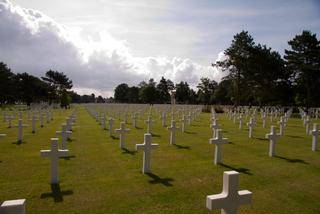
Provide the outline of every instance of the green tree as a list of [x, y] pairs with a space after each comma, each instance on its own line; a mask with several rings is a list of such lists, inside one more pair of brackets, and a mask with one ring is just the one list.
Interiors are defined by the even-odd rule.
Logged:
[[27, 106], [30, 106], [31, 103], [37, 101], [44, 100], [45, 97], [47, 92], [47, 85], [42, 81], [38, 78], [33, 76], [26, 73], [19, 74], [19, 73], [15, 76], [15, 80], [16, 88], [15, 93], [20, 101], [27, 103]]
[[43, 81], [45, 81], [48, 85], [48, 92], [47, 97], [49, 101], [49, 105], [51, 105], [51, 102], [57, 99], [61, 94], [63, 88], [70, 89], [73, 87], [72, 81], [62, 72], [54, 71], [50, 70], [46, 72], [45, 77], [41, 77]]
[[128, 99], [129, 103], [139, 103], [139, 88], [135, 86], [129, 88]]
[[13, 103], [15, 98], [14, 89], [14, 80], [15, 76], [11, 71], [11, 69], [7, 68], [7, 65], [2, 62], [0, 62], [0, 80], [1, 78], [0, 85], [0, 104]]
[[233, 83], [233, 79], [227, 77], [223, 77], [222, 79], [219, 83], [214, 92], [213, 101], [213, 103], [225, 105], [232, 105], [230, 104], [234, 103], [234, 97], [231, 96], [236, 93], [232, 93], [232, 91], [236, 89], [235, 88]]
[[190, 99], [191, 93], [191, 91], [187, 82], [184, 82], [182, 81], [178, 84], [176, 84], [176, 90], [175, 97], [177, 101], [178, 102], [184, 104], [188, 104]]
[[313, 34], [309, 31], [303, 31], [301, 35], [297, 35], [291, 40], [288, 43], [291, 47], [292, 50], [285, 50], [285, 56], [286, 64], [288, 68], [292, 73], [292, 75], [299, 89], [299, 94], [306, 96], [305, 104], [307, 108], [311, 107], [311, 99], [318, 97], [320, 78], [320, 43], [315, 34]]
[[68, 105], [69, 107], [69, 101], [66, 89], [64, 88], [62, 91], [61, 99], [61, 103], [60, 104], [61, 108], [65, 107], [66, 109]]
[[231, 46], [224, 51], [224, 54], [229, 58], [223, 61], [218, 61], [212, 66], [217, 66], [221, 67], [224, 71], [229, 70], [229, 76], [235, 79], [235, 85], [236, 89], [235, 94], [235, 101], [234, 106], [238, 106], [240, 103], [242, 98], [246, 96], [245, 92], [248, 88], [247, 89], [248, 81], [247, 77], [249, 66], [249, 58], [252, 53], [252, 49], [254, 45], [252, 36], [248, 34], [248, 31], [243, 31], [240, 33], [235, 35], [233, 40]]
[[129, 86], [127, 84], [123, 83], [119, 85], [115, 88], [114, 99], [119, 102], [124, 103], [128, 101]]
[[99, 95], [97, 99], [97, 103], [104, 103], [104, 98], [103, 100], [102, 96]]
[[156, 101], [157, 93], [155, 86], [151, 84], [147, 84], [149, 85], [143, 87], [140, 91], [139, 93], [140, 97], [140, 99], [143, 103], [147, 103], [152, 104]]
[[169, 91], [173, 89], [172, 84], [173, 84], [169, 79], [168, 81], [163, 77], [162, 77], [159, 83], [156, 88], [157, 88], [158, 94], [158, 103], [169, 103], [171, 100], [170, 92]]
[[212, 80], [209, 79], [211, 78], [205, 78], [203, 77], [199, 80], [202, 81], [198, 84], [197, 88], [199, 89], [198, 92], [198, 98], [201, 104], [202, 103], [206, 105], [209, 105], [212, 100], [211, 97], [213, 96], [215, 88], [216, 88], [218, 84], [216, 81]]

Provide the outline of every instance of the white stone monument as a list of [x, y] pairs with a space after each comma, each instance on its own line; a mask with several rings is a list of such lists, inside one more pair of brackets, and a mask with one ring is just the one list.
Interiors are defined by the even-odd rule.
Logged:
[[41, 127], [43, 127], [43, 119], [47, 117], [43, 115], [45, 114], [41, 113], [40, 114], [38, 118], [40, 118], [41, 123]]
[[111, 116], [108, 121], [109, 127], [109, 136], [111, 137], [112, 136], [113, 128], [114, 120]]
[[312, 123], [312, 119], [311, 121], [310, 116], [307, 116], [307, 118], [305, 122], [306, 126], [306, 133], [309, 133], [310, 129], [310, 124]]
[[148, 116], [148, 120], [144, 121], [144, 122], [148, 124], [148, 134], [151, 134], [151, 124], [156, 122], [152, 120], [151, 116]]
[[134, 116], [132, 116], [132, 119], [134, 119], [134, 128], [138, 127], [137, 126], [137, 119], [139, 119], [139, 116], [138, 118], [137, 113], [134, 113]]
[[239, 173], [235, 171], [225, 171], [223, 177], [223, 189], [221, 194], [211, 195], [207, 196], [206, 206], [208, 209], [213, 210], [222, 209], [222, 214], [233, 214], [237, 213], [237, 209], [239, 206], [252, 203], [252, 194], [249, 190], [238, 191], [239, 179]]
[[25, 214], [25, 199], [18, 199], [16, 200], [12, 200], [4, 201], [1, 206], [0, 209], [0, 213], [3, 214]]
[[57, 184], [59, 183], [58, 172], [58, 158], [61, 157], [67, 157], [68, 155], [68, 150], [60, 150], [58, 149], [59, 139], [57, 138], [51, 138], [51, 150], [41, 150], [40, 152], [40, 156], [43, 157], [50, 157], [51, 159], [50, 181], [50, 184]]
[[144, 143], [142, 144], [136, 144], [136, 150], [142, 150], [144, 151], [143, 160], [143, 168], [142, 173], [145, 174], [150, 173], [150, 154], [151, 150], [158, 150], [158, 144], [151, 144], [151, 134], [144, 134]]
[[36, 130], [35, 127], [35, 123], [40, 121], [38, 119], [37, 120], [35, 115], [34, 114], [31, 121], [30, 119], [29, 122], [32, 122], [32, 131], [34, 134]]
[[239, 129], [243, 129], [243, 120], [246, 118], [243, 117], [243, 113], [241, 113], [239, 118], [237, 119], [240, 121], [239, 124]]
[[228, 143], [228, 139], [226, 138], [222, 138], [222, 131], [223, 130], [219, 129], [217, 131], [217, 137], [209, 140], [210, 145], [211, 144], [215, 144], [216, 145], [215, 148], [215, 165], [217, 165], [221, 163], [221, 156], [222, 144], [227, 143]]
[[270, 134], [266, 134], [265, 138], [270, 139], [269, 156], [270, 157], [275, 157], [276, 143], [276, 139], [281, 137], [281, 135], [276, 133], [276, 126], [271, 126], [271, 132]]
[[120, 133], [120, 149], [124, 149], [125, 147], [125, 133], [130, 133], [130, 129], [125, 129], [125, 122], [121, 122], [121, 128], [119, 129], [115, 129], [115, 133]]
[[62, 150], [66, 149], [66, 139], [70, 137], [72, 135], [72, 131], [67, 131], [67, 126], [64, 122], [62, 125], [62, 131], [58, 131], [54, 132], [57, 133], [55, 134], [59, 136], [59, 135], [62, 137], [61, 140], [62, 138], [61, 143], [61, 148]]
[[308, 133], [313, 135], [312, 144], [312, 151], [317, 151], [318, 149], [318, 135], [320, 134], [319, 127], [319, 126], [317, 123], [313, 124], [313, 130], [312, 130]]
[[176, 121], [172, 120], [171, 123], [171, 127], [167, 127], [166, 129], [171, 131], [170, 145], [175, 145], [175, 132], [176, 130], [180, 130], [180, 127], [176, 127]]
[[0, 139], [6, 139], [6, 134], [0, 134]]
[[257, 125], [254, 121], [254, 118], [250, 118], [250, 123], [247, 123], [247, 126], [251, 127], [249, 129], [249, 138], [253, 138], [253, 128], [256, 124]]
[[182, 132], [186, 132], [186, 123], [190, 120], [186, 119], [186, 115], [183, 115], [183, 119], [179, 119], [181, 120], [179, 121], [183, 123], [182, 128]]
[[19, 123], [18, 125], [14, 125], [14, 128], [18, 128], [18, 141], [22, 141], [23, 139], [23, 128], [27, 128], [27, 125], [23, 124], [23, 120], [21, 119], [19, 119]]

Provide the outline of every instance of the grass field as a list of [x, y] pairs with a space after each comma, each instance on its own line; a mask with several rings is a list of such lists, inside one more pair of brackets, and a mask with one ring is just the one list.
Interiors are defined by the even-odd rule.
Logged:
[[[221, 213], [221, 210], [211, 211], [206, 208], [206, 195], [218, 194], [222, 192], [223, 176], [224, 171], [236, 170], [240, 173], [239, 190], [250, 190], [253, 194], [252, 204], [242, 206], [238, 208], [238, 213], [320, 213], [320, 151], [311, 151], [312, 136], [307, 133], [298, 114], [293, 114], [284, 130], [284, 136], [277, 140], [276, 157], [269, 157], [269, 141], [264, 135], [270, 133], [270, 125], [277, 126], [278, 118], [267, 122], [267, 128], [262, 128], [262, 120], [258, 115], [252, 140], [248, 138], [249, 132], [248, 126], [244, 125], [250, 120], [244, 120], [243, 130], [239, 130], [239, 123], [235, 124], [223, 114], [218, 114], [219, 122], [222, 126], [223, 137], [228, 139], [229, 144], [222, 144], [222, 165], [214, 165], [214, 154], [215, 146], [208, 143], [214, 132], [208, 127], [211, 123], [209, 113], [202, 113], [191, 125], [186, 127], [186, 132], [176, 131], [176, 145], [170, 145], [170, 131], [166, 130], [158, 116], [152, 118], [157, 122], [152, 125], [152, 134], [151, 143], [159, 143], [159, 149], [151, 151], [151, 174], [142, 174], [143, 151], [135, 151], [135, 145], [143, 143], [144, 135], [147, 131], [146, 114], [137, 124], [137, 128], [133, 128], [133, 120], [129, 118], [125, 128], [131, 130], [125, 137], [125, 149], [119, 149], [119, 134], [115, 133], [109, 138], [108, 124], [106, 130], [80, 105], [78, 109], [72, 136], [67, 143], [68, 157], [59, 159], [59, 185], [50, 185], [50, 158], [40, 157], [40, 150], [47, 150], [51, 148], [51, 138], [62, 138], [55, 135], [55, 131], [61, 131], [61, 125], [73, 109], [65, 110], [60, 117], [57, 109], [53, 120], [41, 127], [39, 122], [36, 126], [36, 132], [32, 134], [32, 125], [24, 115], [24, 123], [29, 126], [23, 130], [23, 142], [18, 142], [18, 128], [8, 128], [8, 122], [3, 122], [3, 116], [0, 117], [0, 134], [6, 134], [8, 138], [0, 140], [0, 203], [6, 200], [26, 198], [26, 213], [154, 213]], [[121, 122], [116, 118], [113, 128], [118, 129], [124, 117]], [[167, 120], [165, 125], [170, 126], [171, 121]], [[18, 124], [18, 120], [14, 119], [13, 124]], [[183, 125], [177, 121], [177, 127]]]

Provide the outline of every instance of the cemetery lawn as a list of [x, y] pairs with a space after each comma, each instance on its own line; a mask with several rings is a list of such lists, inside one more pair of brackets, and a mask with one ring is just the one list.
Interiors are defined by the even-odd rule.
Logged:
[[[59, 138], [61, 143], [61, 137], [55, 135], [55, 131], [61, 131], [61, 125], [72, 110], [61, 111], [61, 117], [55, 108], [54, 119], [40, 127], [40, 122], [36, 123], [36, 132], [32, 134], [32, 125], [24, 115], [23, 123], [29, 126], [23, 130], [23, 142], [18, 142], [18, 128], [8, 128], [8, 122], [3, 122], [3, 116], [0, 117], [0, 134], [7, 134], [6, 139], [0, 139], [0, 204], [6, 200], [26, 199], [26, 214], [39, 213], [120, 213], [221, 213], [221, 210], [210, 211], [206, 207], [206, 195], [220, 194], [222, 190], [224, 171], [234, 170], [239, 172], [239, 190], [250, 190], [253, 195], [252, 204], [240, 206], [237, 213], [320, 213], [320, 151], [311, 151], [312, 135], [306, 134], [306, 130], [298, 114], [293, 114], [284, 130], [284, 135], [276, 141], [276, 157], [269, 157], [269, 140], [264, 137], [270, 133], [270, 126], [276, 126], [279, 134], [278, 118], [274, 118], [274, 122], [267, 121], [267, 128], [262, 128], [262, 120], [259, 113], [256, 120], [257, 126], [254, 127], [253, 138], [249, 139], [249, 127], [245, 125], [250, 120], [244, 120], [243, 130], [239, 130], [239, 121], [236, 125], [225, 114], [217, 114], [223, 131], [223, 138], [228, 138], [228, 144], [223, 144], [221, 165], [214, 165], [214, 155], [215, 145], [209, 143], [209, 139], [213, 137], [213, 132], [209, 127], [211, 123], [209, 113], [202, 113], [191, 126], [187, 125], [185, 133], [181, 132], [182, 125], [175, 115], [180, 131], [176, 131], [176, 145], [170, 145], [170, 135], [155, 112], [153, 118], [151, 144], [159, 144], [159, 149], [151, 151], [150, 174], [142, 174], [143, 151], [135, 151], [135, 145], [143, 143], [145, 133], [147, 133], [146, 114], [137, 123], [137, 128], [133, 128], [133, 119], [129, 118], [125, 128], [131, 131], [125, 135], [125, 149], [119, 149], [119, 134], [113, 132], [113, 137], [109, 137], [109, 124], [105, 131], [83, 106], [79, 104], [72, 135], [67, 142], [68, 157], [59, 158], [59, 184], [50, 186], [50, 158], [40, 156], [40, 150], [51, 150], [51, 138]], [[119, 121], [117, 115], [112, 129], [119, 129], [124, 117]], [[17, 116], [11, 125], [18, 124]], [[166, 125], [171, 126], [171, 120], [167, 119]], [[315, 123], [319, 122], [312, 118]]]

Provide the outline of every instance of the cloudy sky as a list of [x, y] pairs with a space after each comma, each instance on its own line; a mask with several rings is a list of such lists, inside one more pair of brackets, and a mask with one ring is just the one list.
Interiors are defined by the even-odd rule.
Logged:
[[159, 1], [143, 0], [96, 0], [92, 1], [78, 0], [57, 0], [53, 1], [35, 0], [0, 0], [0, 61], [5, 63], [15, 73], [21, 73], [25, 72], [38, 77], [44, 76], [49, 69], [66, 74], [73, 82], [75, 91], [80, 94], [89, 94], [93, 93], [107, 97], [113, 96], [114, 88], [121, 83], [126, 83], [130, 86], [136, 86], [143, 80], [147, 82], [150, 78], [154, 78], [157, 83], [163, 76], [177, 84], [185, 80], [194, 90], [201, 77], [207, 77], [219, 82], [226, 74], [211, 66], [216, 60], [224, 59], [223, 51], [230, 46], [233, 36], [243, 30], [248, 31], [256, 43], [264, 44], [283, 55], [285, 49], [291, 49], [286, 43], [304, 30], [308, 30], [317, 34], [318, 40], [320, 33], [320, 0], [271, 0], [265, 1], [239, 0], [163, 0]]

